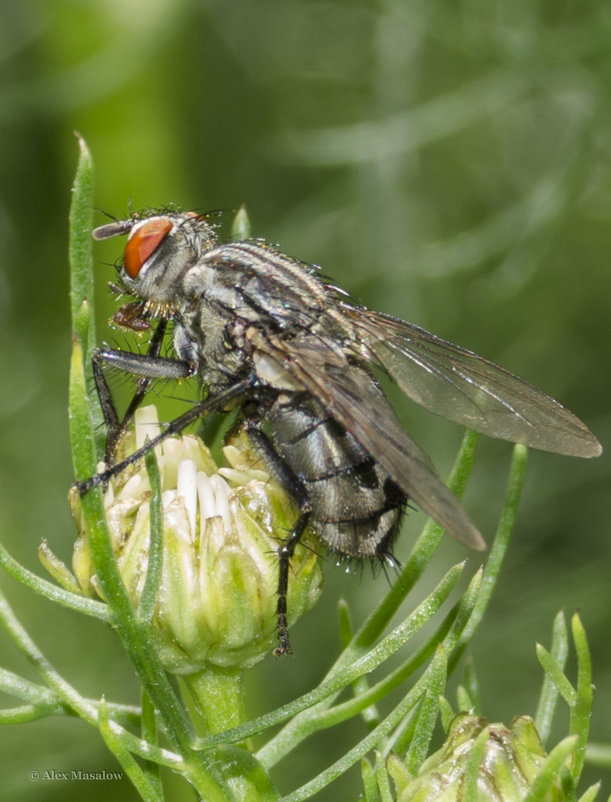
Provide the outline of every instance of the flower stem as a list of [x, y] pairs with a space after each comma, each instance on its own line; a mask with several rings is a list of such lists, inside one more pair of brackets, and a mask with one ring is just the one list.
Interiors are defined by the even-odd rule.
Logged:
[[206, 668], [199, 672], [190, 675], [184, 678], [184, 682], [196, 703], [207, 734], [217, 733], [242, 724], [247, 720], [245, 709], [243, 687], [243, 670], [219, 667], [209, 664]]

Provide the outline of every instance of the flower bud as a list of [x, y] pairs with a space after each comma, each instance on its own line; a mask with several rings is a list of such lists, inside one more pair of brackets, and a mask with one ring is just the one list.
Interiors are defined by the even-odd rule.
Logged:
[[[277, 483], [272, 480], [242, 432], [230, 440], [223, 450], [227, 466], [218, 468], [205, 444], [192, 434], [166, 439], [156, 450], [162, 486], [163, 533], [163, 561], [156, 608], [152, 624], [161, 659], [169, 671], [182, 674], [199, 671], [207, 664], [225, 667], [249, 667], [263, 658], [274, 646], [276, 638], [276, 609], [278, 574], [277, 548], [296, 520], [297, 508]], [[134, 607], [138, 605], [147, 573], [150, 533], [150, 483], [142, 460], [112, 479], [104, 495], [107, 522], [118, 568]], [[289, 626], [314, 605], [322, 588], [322, 576], [317, 555], [307, 546], [307, 542], [298, 546], [292, 559], [288, 595]], [[90, 557], [78, 496], [75, 492], [70, 498], [72, 513], [80, 533], [73, 554], [73, 570], [84, 593], [101, 595]], [[155, 407], [148, 407], [136, 412], [135, 433], [128, 434], [120, 446], [122, 454], [129, 454], [160, 431]]]
[[[510, 729], [499, 723], [489, 724], [485, 719], [462, 712], [452, 721], [444, 745], [424, 762], [416, 778], [403, 787], [398, 795], [399, 802], [457, 802], [465, 799], [463, 788], [465, 771], [476, 739], [486, 729], [488, 736], [479, 765], [477, 780], [478, 798], [490, 802], [520, 802], [528, 793], [546, 757], [533, 721], [530, 717], [525, 716], [514, 719]], [[565, 798], [558, 779], [545, 798], [551, 802], [560, 802]]]

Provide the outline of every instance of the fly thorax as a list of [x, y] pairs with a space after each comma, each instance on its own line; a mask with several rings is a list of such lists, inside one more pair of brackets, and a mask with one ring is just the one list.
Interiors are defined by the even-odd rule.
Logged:
[[195, 303], [189, 303], [187, 297], [183, 299], [176, 316], [177, 320], [174, 333], [174, 346], [178, 356], [197, 366], [197, 370], [204, 384], [210, 388], [222, 389], [252, 372], [251, 358], [244, 347], [243, 326], [238, 319], [213, 303], [209, 303], [205, 294]]

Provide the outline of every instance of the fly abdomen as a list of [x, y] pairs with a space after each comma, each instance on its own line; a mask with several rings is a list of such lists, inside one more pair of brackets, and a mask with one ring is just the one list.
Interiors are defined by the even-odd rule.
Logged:
[[269, 417], [277, 450], [304, 485], [312, 509], [309, 523], [331, 551], [350, 557], [384, 558], [390, 551], [407, 497], [379, 464], [339, 422], [328, 414], [315, 398], [305, 393], [297, 393], [287, 402], [277, 401], [270, 410]]

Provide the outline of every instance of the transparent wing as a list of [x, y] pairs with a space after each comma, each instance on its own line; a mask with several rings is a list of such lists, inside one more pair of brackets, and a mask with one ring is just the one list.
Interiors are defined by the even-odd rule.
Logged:
[[291, 339], [289, 343], [277, 338], [260, 338], [254, 343], [258, 350], [265, 352], [285, 367], [309, 392], [313, 393], [334, 416], [384, 468], [403, 490], [422, 510], [433, 518], [450, 533], [469, 546], [478, 550], [486, 548], [483, 539], [456, 498], [439, 478], [431, 461], [424, 451], [407, 435], [389, 403], [366, 372], [348, 362], [342, 354], [323, 338], [308, 334]]
[[342, 303], [342, 312], [350, 321], [356, 332], [357, 342], [364, 342], [371, 353], [410, 398], [435, 413], [484, 434], [548, 451], [571, 456], [594, 457], [602, 453], [602, 447], [582, 421], [547, 394], [508, 371], [470, 351], [442, 339], [416, 326], [386, 315]]

